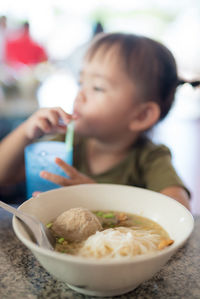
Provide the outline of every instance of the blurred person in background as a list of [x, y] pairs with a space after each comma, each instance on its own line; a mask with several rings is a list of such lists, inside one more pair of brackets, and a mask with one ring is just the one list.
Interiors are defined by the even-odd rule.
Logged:
[[15, 68], [20, 68], [24, 66], [33, 66], [37, 64], [48, 60], [48, 57], [45, 49], [35, 41], [34, 41], [30, 35], [30, 31], [29, 28], [30, 26], [28, 22], [25, 22], [22, 26], [22, 28], [18, 36], [7, 41], [5, 51], [6, 60], [8, 64]]

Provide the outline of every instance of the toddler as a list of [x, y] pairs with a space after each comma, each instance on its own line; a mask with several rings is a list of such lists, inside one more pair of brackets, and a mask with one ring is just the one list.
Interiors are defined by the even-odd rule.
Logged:
[[[171, 163], [170, 151], [164, 145], [155, 145], [145, 136], [146, 132], [166, 116], [173, 102], [175, 90], [179, 84], [184, 83], [178, 79], [175, 61], [170, 51], [163, 45], [149, 38], [130, 34], [112, 33], [98, 35], [93, 41], [86, 54], [80, 74], [80, 87], [74, 105], [73, 115], [69, 115], [60, 108], [52, 108], [40, 109], [3, 140], [0, 145], [1, 168], [0, 173], [0, 184], [20, 181], [25, 178], [24, 163], [24, 147], [45, 134], [65, 134], [67, 124], [73, 119], [75, 123], [76, 142], [74, 148], [74, 167], [70, 166], [57, 157], [55, 162], [68, 174], [69, 178], [61, 177], [43, 170], [40, 175], [46, 179], [63, 186], [87, 183], [108, 183], [121, 184], [142, 187], [166, 194], [189, 208], [189, 193], [176, 173]], [[65, 125], [60, 123], [61, 118]], [[198, 81], [193, 85], [199, 85]]]

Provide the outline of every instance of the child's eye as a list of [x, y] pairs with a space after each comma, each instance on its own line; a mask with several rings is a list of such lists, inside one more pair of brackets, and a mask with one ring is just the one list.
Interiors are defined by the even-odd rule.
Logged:
[[106, 90], [102, 88], [97, 86], [94, 86], [93, 89], [98, 92], [104, 92]]

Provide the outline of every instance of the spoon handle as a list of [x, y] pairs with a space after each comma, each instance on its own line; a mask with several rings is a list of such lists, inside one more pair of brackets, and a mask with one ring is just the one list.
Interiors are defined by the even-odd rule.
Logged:
[[27, 214], [12, 207], [1, 201], [0, 202], [0, 207], [13, 214], [23, 221], [29, 228], [32, 232], [33, 233], [38, 244], [43, 247], [53, 250], [53, 248], [52, 244], [54, 243], [54, 239], [53, 238], [49, 232], [42, 223], [37, 220], [34, 216], [30, 215]]
[[8, 205], [5, 203], [1, 201], [0, 202], [0, 207], [9, 212], [17, 216], [17, 217], [22, 218], [22, 216], [24, 216], [22, 212], [20, 212], [16, 209], [9, 205]]
[[30, 227], [31, 227], [31, 229], [34, 233], [34, 223], [36, 223], [36, 219], [31, 215], [26, 215], [24, 212], [20, 211], [19, 211], [11, 206], [1, 201], [0, 202], [0, 207], [7, 211], [16, 216], [20, 219]]

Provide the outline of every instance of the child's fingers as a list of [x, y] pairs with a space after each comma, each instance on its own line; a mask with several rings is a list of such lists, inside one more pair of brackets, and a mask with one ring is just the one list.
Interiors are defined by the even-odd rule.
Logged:
[[85, 175], [77, 170], [72, 166], [68, 164], [61, 159], [60, 158], [56, 158], [55, 161], [57, 165], [63, 169], [65, 173], [67, 173], [70, 178], [70, 181], [68, 178], [68, 184], [72, 185], [88, 183], [95, 183], [95, 181], [89, 177]]
[[66, 172], [71, 178], [73, 178], [77, 176], [79, 172], [72, 166], [68, 164], [61, 159], [59, 158], [55, 158], [55, 163], [63, 169], [65, 173]]
[[62, 125], [60, 125], [55, 127], [54, 128], [54, 129], [52, 133], [66, 133], [66, 126]]
[[38, 122], [37, 126], [41, 131], [45, 133], [49, 133], [51, 131], [52, 127], [52, 126], [48, 120], [44, 118], [42, 118], [38, 120]]
[[64, 122], [64, 123], [68, 124], [72, 119], [73, 118], [72, 115], [71, 115], [66, 112], [60, 107], [55, 107], [54, 110], [55, 111], [58, 113], [59, 117], [61, 117], [61, 118]]
[[38, 118], [48, 118], [50, 122], [54, 125], [58, 125], [59, 121], [59, 119], [62, 119], [65, 124], [68, 124], [72, 119], [72, 115], [69, 114], [62, 109], [63, 108], [58, 107], [55, 107], [51, 108], [42, 108], [35, 113], [35, 116]]
[[41, 171], [40, 174], [41, 177], [50, 181], [56, 184], [63, 186], [69, 186], [73, 184], [72, 180], [66, 178], [62, 176], [57, 175], [46, 171]]
[[34, 198], [38, 196], [38, 195], [42, 193], [40, 191], [36, 191], [32, 193], [32, 197], [34, 197]]
[[58, 112], [54, 110], [48, 110], [46, 116], [51, 124], [54, 126], [58, 126], [59, 124], [59, 117], [60, 119]]
[[94, 183], [96, 182], [92, 179], [82, 174], [73, 167], [66, 163], [62, 160], [60, 158], [56, 158], [55, 160], [56, 164], [64, 170], [64, 172], [71, 178], [68, 178], [51, 173], [50, 173], [47, 171], [41, 171], [40, 174], [41, 177], [57, 184], [63, 186], [68, 186], [80, 184], [89, 184]]
[[[54, 109], [49, 109], [47, 112], [46, 116], [50, 122], [53, 126], [61, 127], [65, 127], [66, 129], [66, 126], [69, 122], [71, 120], [71, 116], [65, 112], [60, 108], [52, 108]], [[64, 114], [66, 117], [66, 118], [64, 121], [63, 118]], [[64, 112], [65, 113], [61, 115], [62, 112]]]

